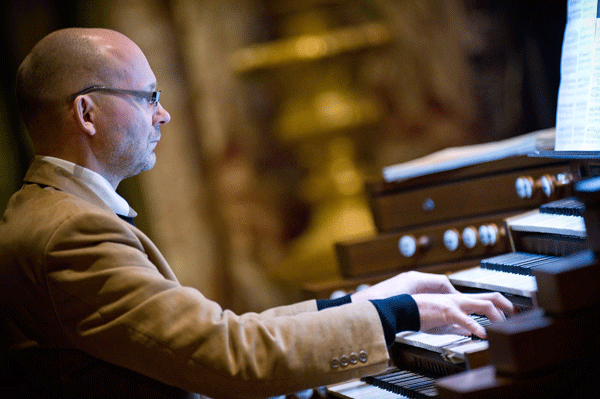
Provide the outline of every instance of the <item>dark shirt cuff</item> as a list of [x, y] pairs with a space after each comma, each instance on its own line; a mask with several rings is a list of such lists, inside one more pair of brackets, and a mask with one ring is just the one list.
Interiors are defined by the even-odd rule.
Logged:
[[420, 331], [420, 318], [417, 305], [412, 296], [405, 294], [394, 296], [389, 298], [376, 300], [371, 300], [378, 312], [382, 323], [386, 343], [389, 347], [394, 343], [396, 334], [402, 331]]
[[[411, 295], [403, 294], [383, 299], [370, 300], [374, 305], [380, 317], [386, 342], [389, 348], [394, 342], [396, 334], [402, 331], [419, 331], [420, 327], [420, 317], [417, 305]], [[351, 296], [347, 295], [336, 299], [323, 299], [317, 300], [317, 308], [320, 310], [331, 307], [340, 306], [346, 304], [351, 303]]]
[[350, 295], [346, 295], [335, 299], [323, 299], [317, 300], [317, 306], [318, 310], [321, 310], [326, 308], [340, 306], [346, 304], [351, 303], [351, 297]]

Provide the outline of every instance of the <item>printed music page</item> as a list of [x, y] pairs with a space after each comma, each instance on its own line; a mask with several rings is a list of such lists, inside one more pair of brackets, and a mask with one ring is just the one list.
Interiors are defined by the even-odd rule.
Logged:
[[552, 149], [555, 141], [555, 128], [536, 131], [508, 139], [487, 143], [447, 148], [411, 161], [385, 167], [382, 172], [385, 181], [399, 181], [438, 172], [446, 171], [477, 164], [515, 156], [526, 155], [537, 150], [545, 150]]
[[567, 7], [567, 23], [565, 29], [561, 59], [561, 80], [558, 94], [555, 151], [600, 151], [600, 28], [599, 21], [600, 11], [597, 0], [569, 0]]

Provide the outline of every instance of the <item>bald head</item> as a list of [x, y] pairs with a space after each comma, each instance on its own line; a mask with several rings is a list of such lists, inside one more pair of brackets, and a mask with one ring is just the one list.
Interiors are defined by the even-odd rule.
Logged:
[[115, 31], [100, 29], [69, 28], [53, 32], [38, 42], [22, 63], [17, 73], [16, 90], [17, 98], [22, 117], [31, 134], [35, 134], [36, 126], [51, 121], [58, 122], [56, 118], [61, 106], [65, 104], [69, 95], [91, 85], [104, 85], [111, 86], [125, 77], [127, 69], [124, 64], [130, 51], [142, 53], [138, 46], [125, 36]]

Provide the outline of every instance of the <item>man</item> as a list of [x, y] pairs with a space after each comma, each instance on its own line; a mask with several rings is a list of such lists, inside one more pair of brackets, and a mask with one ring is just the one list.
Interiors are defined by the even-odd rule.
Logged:
[[310, 301], [239, 316], [206, 299], [199, 291], [181, 286], [157, 248], [140, 230], [123, 220], [136, 214], [114, 190], [123, 179], [154, 167], [161, 125], [168, 123], [171, 116], [160, 104], [154, 75], [140, 48], [120, 33], [102, 29], [67, 29], [54, 32], [41, 40], [24, 60], [17, 74], [17, 94], [21, 112], [36, 152], [22, 188], [12, 197], [0, 224], [0, 269], [2, 322], [8, 334], [12, 364], [41, 395], [65, 397], [176, 397], [193, 391], [212, 397], [263, 397], [328, 384], [383, 371], [388, 365], [388, 348], [398, 331], [456, 324], [474, 334], [484, 337], [486, 332], [467, 315], [480, 312], [496, 322], [512, 311], [512, 305], [499, 294], [464, 295], [457, 293], [445, 277], [411, 272], [336, 301]]

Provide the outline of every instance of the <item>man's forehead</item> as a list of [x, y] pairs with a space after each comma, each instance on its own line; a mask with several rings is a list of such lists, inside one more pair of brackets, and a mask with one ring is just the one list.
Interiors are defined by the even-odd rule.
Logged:
[[116, 35], [111, 32], [107, 35], [99, 35], [94, 39], [100, 51], [104, 53], [111, 64], [106, 66], [114, 68], [120, 78], [135, 86], [136, 89], [154, 90], [157, 85], [155, 76], [145, 56], [140, 48], [132, 41], [126, 37], [115, 32]]

